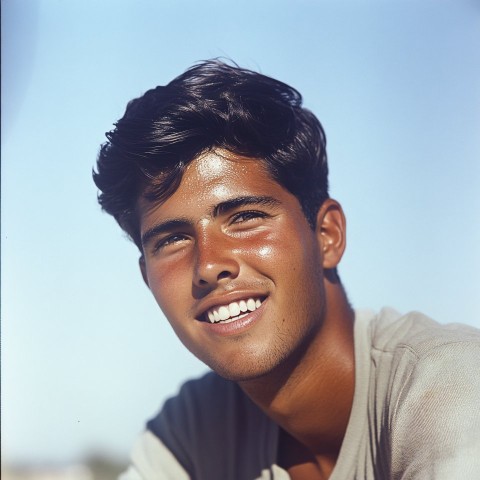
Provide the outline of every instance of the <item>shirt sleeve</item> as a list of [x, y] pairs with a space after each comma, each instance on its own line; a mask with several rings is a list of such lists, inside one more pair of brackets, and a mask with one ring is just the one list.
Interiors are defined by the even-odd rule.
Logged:
[[138, 439], [133, 449], [131, 459], [131, 463], [127, 470], [120, 475], [118, 480], [189, 480], [190, 476], [185, 470], [172, 453], [153, 433], [147, 430]]
[[413, 351], [406, 352], [413, 366], [402, 387], [391, 416], [391, 464], [392, 478], [396, 480], [410, 480], [431, 479], [442, 480], [480, 478], [480, 341], [457, 342], [439, 346], [420, 357]]
[[275, 459], [278, 429], [242, 391], [236, 384], [210, 373], [199, 379], [186, 382], [181, 388], [179, 394], [167, 400], [158, 414], [147, 423], [147, 430], [141, 435], [132, 452], [132, 464], [120, 479], [125, 480], [184, 480], [193, 478], [197, 480], [234, 479], [251, 480], [261, 478], [270, 478], [270, 468]]

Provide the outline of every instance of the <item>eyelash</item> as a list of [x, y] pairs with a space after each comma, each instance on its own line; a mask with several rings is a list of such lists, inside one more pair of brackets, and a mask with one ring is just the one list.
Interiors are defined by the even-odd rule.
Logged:
[[[248, 222], [246, 221], [252, 220], [256, 218], [265, 218], [269, 215], [264, 212], [253, 210], [248, 210], [246, 211], [242, 211], [237, 213], [233, 215], [231, 220], [231, 224], [237, 223]], [[244, 217], [243, 219], [242, 221], [242, 217]]]
[[180, 241], [185, 240], [186, 236], [182, 234], [173, 234], [157, 242], [154, 246], [154, 248], [153, 252], [155, 253], [164, 247], [177, 242]]

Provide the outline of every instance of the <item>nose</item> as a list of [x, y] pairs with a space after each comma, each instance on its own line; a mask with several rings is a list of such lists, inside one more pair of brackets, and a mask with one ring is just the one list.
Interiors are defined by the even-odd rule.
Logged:
[[233, 246], [220, 234], [215, 236], [209, 235], [204, 235], [196, 241], [195, 262], [193, 280], [194, 285], [203, 290], [210, 290], [214, 288], [223, 281], [227, 281], [236, 278], [239, 273], [239, 268], [238, 257]]

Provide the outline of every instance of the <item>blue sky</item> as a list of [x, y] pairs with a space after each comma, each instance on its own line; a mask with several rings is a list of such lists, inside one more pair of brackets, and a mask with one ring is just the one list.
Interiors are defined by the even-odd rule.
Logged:
[[124, 458], [145, 421], [186, 378], [196, 376], [206, 369], [177, 340], [142, 281], [137, 268], [138, 255], [111, 218], [99, 211], [91, 173], [99, 147], [130, 99], [159, 84], [164, 84], [198, 60], [222, 56], [291, 84], [303, 94], [306, 106], [318, 116], [327, 131], [331, 194], [343, 204], [348, 220], [348, 249], [339, 271], [354, 307], [391, 305], [401, 311], [420, 310], [443, 322], [465, 322], [480, 327], [479, 287], [480, 283], [480, 56], [480, 5], [473, 0], [283, 1], [106, 0], [102, 1], [3, 0], [2, 13], [2, 449], [8, 461], [71, 461], [96, 450]]

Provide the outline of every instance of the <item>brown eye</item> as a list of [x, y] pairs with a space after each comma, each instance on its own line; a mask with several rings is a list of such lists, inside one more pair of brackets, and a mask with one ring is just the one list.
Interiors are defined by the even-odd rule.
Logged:
[[252, 211], [254, 210], [250, 211], [246, 211], [240, 212], [236, 214], [232, 217], [232, 222], [230, 223], [240, 223], [245, 222], [259, 218], [264, 218], [268, 216], [264, 212], [256, 211]]
[[173, 234], [169, 236], [162, 239], [155, 244], [154, 248], [154, 252], [170, 246], [178, 244], [188, 239], [187, 235], [181, 234]]

